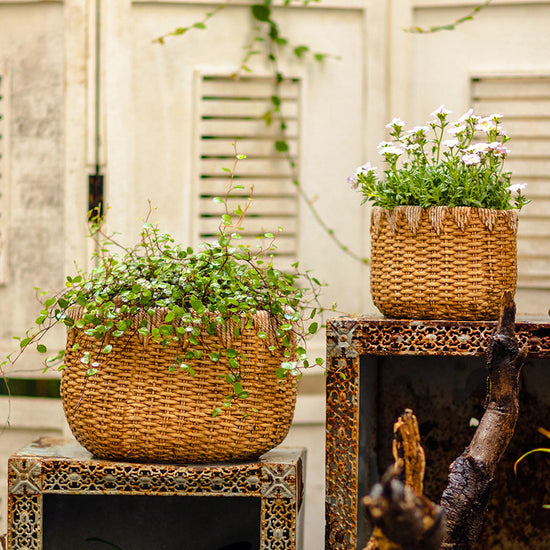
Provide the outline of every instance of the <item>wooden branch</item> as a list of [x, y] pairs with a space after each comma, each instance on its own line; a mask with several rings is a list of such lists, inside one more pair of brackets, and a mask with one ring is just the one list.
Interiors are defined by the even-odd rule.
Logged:
[[450, 467], [449, 483], [442, 496], [441, 504], [447, 515], [447, 531], [442, 548], [446, 550], [469, 550], [480, 534], [495, 470], [513, 435], [519, 411], [519, 378], [527, 353], [527, 345], [520, 350], [514, 333], [515, 307], [511, 293], [506, 293], [500, 320], [494, 335], [490, 339], [487, 353], [488, 373], [488, 389], [485, 412], [470, 444]]
[[366, 509], [367, 517], [371, 523], [380, 529], [387, 541], [375, 535], [375, 540], [381, 550], [440, 550], [444, 532], [444, 515], [441, 508], [423, 496], [418, 496], [415, 491], [398, 479], [398, 473], [392, 469], [385, 477], [382, 483], [376, 484], [369, 495], [363, 499]]
[[374, 525], [373, 534], [365, 550], [439, 550], [444, 530], [443, 515], [440, 508], [422, 496], [425, 467], [425, 455], [420, 443], [420, 437], [417, 419], [411, 409], [407, 409], [394, 425], [393, 453], [395, 464], [387, 473], [382, 483], [375, 486], [370, 495], [363, 499], [368, 520]]
[[394, 437], [392, 447], [395, 468], [402, 472], [401, 479], [405, 484], [413, 489], [418, 496], [423, 495], [423, 485], [426, 463], [424, 450], [420, 443], [420, 438], [418, 422], [411, 409], [406, 409], [403, 414], [394, 425]]

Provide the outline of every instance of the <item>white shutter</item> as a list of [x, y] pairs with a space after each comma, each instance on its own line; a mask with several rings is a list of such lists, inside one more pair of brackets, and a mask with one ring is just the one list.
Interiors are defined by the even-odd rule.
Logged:
[[[232, 168], [234, 155], [233, 143], [237, 143], [237, 152], [248, 157], [238, 163], [235, 183], [244, 186], [245, 190], [232, 193], [230, 203], [232, 207], [244, 204], [253, 185], [253, 201], [245, 219], [242, 243], [255, 247], [261, 243], [256, 237], [268, 232], [277, 235], [275, 258], [278, 266], [285, 267], [296, 260], [298, 235], [298, 197], [292, 174], [297, 172], [299, 137], [299, 110], [300, 80], [287, 78], [281, 85], [278, 93], [281, 100], [280, 108], [287, 126], [285, 137], [289, 147], [288, 154], [297, 167], [292, 169], [287, 154], [276, 151], [274, 142], [281, 138], [280, 132], [281, 116], [274, 113], [272, 123], [268, 125], [263, 117], [273, 106], [274, 83], [272, 79], [255, 76], [233, 78], [229, 76], [201, 75], [199, 82], [199, 126], [197, 135], [199, 215], [198, 226], [199, 240], [206, 240], [216, 234], [223, 206], [214, 202], [212, 198], [225, 196], [230, 176], [222, 168]], [[282, 227], [284, 231], [278, 233], [278, 227]]]
[[7, 209], [8, 205], [9, 189], [9, 91], [7, 71], [3, 71], [0, 67], [0, 284], [7, 282], [7, 233], [8, 213]]
[[520, 225], [518, 237], [518, 285], [523, 288], [540, 289], [550, 289], [550, 76], [486, 76], [472, 79], [473, 105], [476, 113], [484, 115], [498, 113], [503, 115], [503, 125], [511, 140], [507, 146], [512, 150], [506, 162], [506, 168], [513, 173], [512, 181], [516, 183], [527, 182], [526, 195], [533, 201], [520, 212]]

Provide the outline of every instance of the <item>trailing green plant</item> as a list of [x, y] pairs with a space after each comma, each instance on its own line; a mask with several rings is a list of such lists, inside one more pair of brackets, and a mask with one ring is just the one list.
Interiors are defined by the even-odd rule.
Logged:
[[[254, 315], [261, 310], [269, 312], [275, 321], [271, 326], [276, 338], [273, 342], [264, 331], [257, 330], [258, 337], [264, 340], [267, 349], [280, 351], [285, 359], [275, 373], [280, 380], [289, 375], [300, 376], [303, 369], [311, 365], [306, 353], [305, 339], [319, 330], [319, 325], [315, 318], [320, 309], [318, 298], [323, 284], [308, 272], [299, 272], [299, 263], [294, 263], [292, 271], [284, 272], [273, 267], [270, 256], [276, 247], [274, 234], [266, 233], [257, 248], [239, 243], [242, 222], [251, 204], [253, 189], [246, 204], [230, 213], [227, 202], [232, 192], [244, 189], [233, 180], [237, 163], [246, 157], [235, 152], [234, 167], [225, 169], [231, 173], [226, 195], [214, 200], [225, 205], [217, 236], [213, 241], [203, 243], [196, 249], [175, 243], [174, 239], [149, 221], [151, 210], [143, 223], [139, 242], [133, 247], [122, 246], [114, 235], [105, 234], [100, 223], [92, 224], [90, 235], [103, 243], [94, 255], [94, 266], [88, 274], [79, 269], [76, 275], [67, 277], [66, 288], [54, 296], [42, 295], [42, 309], [35, 322], [36, 327], [19, 340], [20, 352], [6, 361], [12, 363], [32, 345], [41, 353], [47, 354], [48, 350], [42, 339], [56, 325], [65, 325], [68, 329], [77, 328], [73, 350], [81, 355], [80, 362], [87, 366], [86, 376], [94, 376], [108, 360], [113, 348], [107, 336], [125, 341], [136, 334], [166, 346], [178, 342], [185, 343], [174, 364], [165, 365], [171, 371], [180, 370], [194, 376], [193, 359], [201, 359], [207, 352], [211, 361], [218, 362], [224, 356], [230, 369], [220, 374], [231, 387], [223, 405], [229, 406], [233, 400], [247, 398], [245, 358], [243, 353], [231, 347], [205, 351], [201, 341], [201, 333], [216, 334], [219, 329], [232, 330], [237, 339], [242, 330], [252, 328]], [[93, 352], [81, 345], [79, 334], [100, 341], [99, 352]], [[65, 355], [62, 351], [46, 358], [47, 366], [58, 365]], [[160, 311], [162, 316], [160, 324], [150, 322]], [[323, 364], [319, 357], [315, 363]]]
[[504, 210], [521, 208], [530, 201], [521, 193], [527, 184], [511, 184], [511, 172], [504, 170], [504, 161], [509, 151], [505, 145], [510, 139], [504, 132], [500, 124], [502, 116], [498, 114], [482, 117], [475, 115], [471, 109], [455, 122], [450, 122], [447, 117], [451, 112], [441, 106], [431, 114], [432, 118], [425, 126], [417, 126], [405, 132], [405, 122], [396, 117], [387, 125], [393, 141], [380, 143], [378, 149], [386, 165], [383, 178], [378, 176], [377, 168], [368, 163], [358, 168], [348, 181], [352, 187], [360, 191], [363, 203], [368, 202], [385, 209], [392, 209], [398, 206], [420, 206], [424, 208], [442, 205], [451, 207], [464, 206]]

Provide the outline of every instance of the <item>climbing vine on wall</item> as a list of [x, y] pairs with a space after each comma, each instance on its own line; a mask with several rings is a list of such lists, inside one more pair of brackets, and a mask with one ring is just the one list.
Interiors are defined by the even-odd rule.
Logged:
[[[291, 169], [292, 182], [315, 219], [330, 238], [344, 253], [363, 263], [368, 263], [368, 259], [361, 256], [353, 251], [339, 239], [334, 230], [330, 228], [318, 211], [313, 201], [304, 190], [299, 181], [296, 164], [291, 154], [287, 136], [287, 120], [283, 111], [283, 104], [281, 96], [281, 86], [285, 79], [279, 61], [280, 52], [290, 51], [295, 58], [303, 60], [311, 59], [314, 63], [321, 63], [328, 59], [339, 60], [339, 56], [328, 53], [315, 51], [305, 43], [293, 44], [282, 32], [280, 26], [275, 17], [271, 0], [264, 0], [263, 2], [251, 5], [250, 10], [252, 22], [251, 37], [245, 46], [243, 56], [232, 76], [236, 78], [244, 74], [253, 72], [249, 62], [255, 57], [263, 57], [266, 66], [270, 68], [273, 79], [273, 92], [270, 99], [270, 106], [262, 116], [266, 125], [278, 124], [276, 135], [273, 145], [276, 151], [285, 157]], [[191, 31], [204, 30], [208, 21], [228, 5], [229, 1], [217, 6], [214, 10], [207, 12], [201, 20], [187, 27], [179, 27], [155, 39], [156, 43], [164, 44], [167, 38], [186, 34]], [[300, 0], [300, 5], [306, 7], [311, 0]], [[282, 7], [288, 7], [292, 0], [285, 0]]]

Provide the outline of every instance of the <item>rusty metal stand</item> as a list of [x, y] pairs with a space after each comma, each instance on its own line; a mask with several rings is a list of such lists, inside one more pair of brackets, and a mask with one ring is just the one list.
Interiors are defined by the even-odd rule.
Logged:
[[[385, 399], [391, 401], [393, 396], [384, 396], [379, 374], [386, 369], [386, 361], [393, 361], [392, 365], [405, 356], [438, 356], [438, 370], [443, 372], [450, 358], [485, 356], [487, 339], [494, 331], [497, 322], [485, 321], [417, 321], [359, 317], [332, 319], [327, 322], [327, 385], [326, 500], [326, 550], [354, 550], [363, 548], [369, 538], [362, 516], [358, 511], [358, 500], [367, 493], [371, 484], [378, 480], [380, 472], [391, 463], [379, 464], [377, 458], [381, 450], [381, 437], [378, 425], [380, 402]], [[534, 358], [550, 358], [550, 322], [517, 321], [516, 332], [520, 345], [529, 342], [529, 357]], [[415, 403], [409, 403], [405, 406], [414, 408]], [[390, 423], [386, 432], [392, 431]], [[369, 362], [369, 368], [362, 368]]]
[[[143, 533], [135, 536], [139, 542], [123, 548], [121, 543], [103, 540], [101, 536], [90, 536], [86, 534], [90, 521], [100, 523], [101, 518], [85, 518], [92, 513], [94, 498], [99, 511], [108, 505], [109, 498], [134, 497], [133, 501], [148, 502], [138, 497], [148, 497], [152, 507], [164, 500], [168, 510], [177, 506], [177, 497], [208, 497], [206, 520], [193, 517], [194, 505], [188, 508], [188, 517], [177, 517], [182, 539], [170, 541], [170, 548], [189, 547], [189, 531], [197, 522], [206, 521], [196, 528], [208, 537], [217, 528], [207, 521], [216, 513], [208, 509], [216, 497], [228, 521], [237, 524], [242, 521], [236, 509], [247, 500], [255, 500], [257, 512], [256, 537], [262, 550], [301, 550], [302, 544], [303, 492], [305, 469], [305, 449], [280, 448], [266, 453], [258, 461], [234, 464], [188, 465], [124, 463], [95, 459], [76, 442], [53, 438], [42, 438], [13, 455], [9, 460], [8, 529], [8, 549], [13, 550], [53, 550], [52, 540], [71, 536], [80, 531], [85, 540], [97, 543], [94, 547], [133, 549], [169, 547], [160, 545], [146, 545], [145, 540], [151, 529], [169, 529], [168, 525], [156, 526], [136, 517], [125, 531]], [[56, 527], [56, 538], [45, 535], [49, 527], [46, 522], [61, 523], [62, 519], [57, 513], [58, 509], [67, 510], [74, 516], [73, 523]], [[104, 529], [115, 531], [117, 523], [117, 505], [113, 506], [111, 501]], [[237, 549], [253, 547], [246, 543], [235, 543], [230, 540], [215, 547]], [[73, 514], [70, 509], [73, 505], [82, 510]]]

